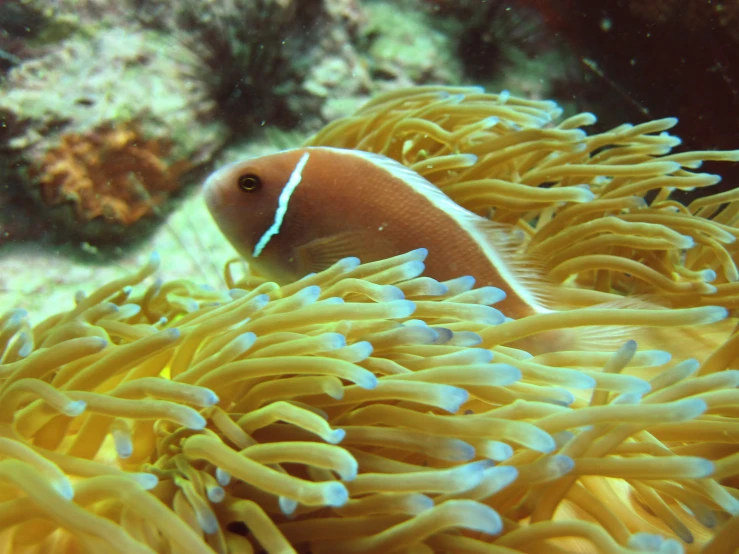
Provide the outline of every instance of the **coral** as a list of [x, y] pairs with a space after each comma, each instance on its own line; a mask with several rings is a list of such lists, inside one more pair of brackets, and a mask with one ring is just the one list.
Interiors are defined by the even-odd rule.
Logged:
[[[179, 42], [190, 50], [189, 71], [193, 78], [205, 86], [209, 97], [217, 107], [220, 118], [227, 123], [231, 131], [240, 138], [259, 132], [264, 126], [277, 126], [284, 129], [298, 127], [316, 129], [325, 122], [319, 115], [323, 104], [332, 98], [351, 93], [363, 85], [360, 79], [346, 79], [357, 69], [358, 59], [352, 44], [353, 38], [364, 21], [364, 12], [355, 0], [313, 0], [301, 2], [289, 0], [230, 0], [226, 2], [214, 2], [207, 0], [189, 0], [173, 6], [168, 2], [146, 2], [136, 13], [142, 24], [172, 34]], [[332, 59], [334, 67], [340, 66], [343, 74], [340, 81], [322, 80], [318, 66]]]
[[[101, 31], [90, 37], [76, 35], [60, 44], [56, 50], [13, 69], [2, 86], [0, 109], [11, 113], [26, 126], [25, 133], [9, 142], [11, 147], [17, 149], [32, 149], [32, 157], [41, 156], [53, 138], [69, 132], [82, 133], [104, 124], [136, 120], [148, 135], [175, 139], [175, 152], [180, 155], [194, 155], [203, 148], [201, 140], [206, 138], [218, 141], [218, 126], [207, 121], [212, 109], [204, 99], [204, 91], [171, 61], [185, 55], [181, 48], [164, 37], [148, 32], [134, 32], [113, 29]], [[49, 94], [50, 90], [63, 90], [65, 95]]]
[[[364, 33], [370, 74], [381, 81], [395, 82], [395, 86], [407, 86], [413, 83], [419, 84], [438, 83], [454, 84], [459, 83], [462, 77], [460, 65], [454, 55], [453, 39], [432, 26], [427, 15], [411, 6], [399, 7], [397, 3], [373, 2], [367, 5], [369, 23]], [[429, 52], [433, 52], [434, 56], [429, 56]]]
[[[103, 218], [107, 223], [128, 227], [143, 217], [153, 215], [169, 196], [181, 187], [180, 178], [192, 165], [188, 160], [166, 161], [172, 144], [162, 139], [146, 140], [135, 123], [122, 123], [115, 126], [106, 125], [84, 134], [68, 134], [61, 137], [62, 145], [47, 151], [38, 167], [32, 168], [31, 175], [40, 183], [40, 196], [45, 205], [52, 206], [71, 204], [81, 229], [85, 229], [84, 223], [96, 218]], [[86, 239], [94, 241], [103, 238], [93, 234]]]
[[434, 29], [424, 15], [413, 9], [402, 9], [394, 3], [373, 2], [363, 3], [353, 0], [313, 0], [306, 2], [275, 0], [231, 0], [219, 3], [206, 0], [188, 0], [171, 9], [163, 8], [166, 2], [146, 2], [136, 14], [144, 24], [172, 33], [194, 53], [192, 75], [208, 87], [209, 95], [218, 105], [221, 116], [240, 137], [270, 125], [314, 131], [331, 119], [349, 114], [373, 93], [416, 83], [457, 81], [459, 77], [458, 63], [448, 52], [450, 44], [442, 33]]

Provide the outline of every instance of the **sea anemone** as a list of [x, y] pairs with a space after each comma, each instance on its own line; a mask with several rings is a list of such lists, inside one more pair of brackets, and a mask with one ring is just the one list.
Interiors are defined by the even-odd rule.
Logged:
[[633, 125], [627, 124], [589, 136], [580, 128], [596, 122], [594, 114], [583, 113], [561, 120], [562, 110], [553, 102], [515, 98], [507, 93], [489, 94], [476, 88], [417, 87], [383, 95], [366, 104], [356, 115], [330, 123], [306, 145], [351, 148], [380, 153], [395, 159], [427, 178], [463, 207], [510, 227], [520, 250], [539, 259], [552, 281], [572, 286], [558, 289], [562, 301], [586, 305], [611, 293], [646, 297], [670, 307], [686, 307], [720, 303], [732, 308], [737, 306], [735, 289], [739, 274], [735, 263], [739, 190], [702, 196], [686, 206], [672, 199], [671, 192], [707, 188], [721, 181], [718, 175], [694, 172], [705, 161], [739, 161], [739, 151], [670, 152], [681, 140], [667, 132], [678, 123], [674, 117]]
[[[159, 265], [156, 256], [136, 274], [114, 281], [32, 328], [21, 309], [0, 317], [0, 472], [0, 537], [9, 551], [228, 552], [475, 552], [526, 553], [735, 552], [739, 527], [739, 485], [737, 335], [724, 329], [714, 345], [702, 341], [716, 325], [734, 325], [735, 237], [736, 191], [702, 198], [685, 207], [670, 199], [672, 190], [713, 185], [718, 178], [691, 171], [704, 159], [735, 160], [733, 152], [668, 153], [678, 139], [666, 134], [674, 119], [623, 127], [589, 137], [578, 128], [595, 120], [585, 113], [559, 123], [556, 105], [463, 89], [424, 88], [387, 93], [353, 116], [326, 127], [309, 144], [358, 148], [387, 154], [426, 176], [461, 204], [508, 227], [513, 247], [540, 258], [563, 310], [512, 321], [494, 307], [505, 295], [494, 287], [475, 288], [470, 276], [442, 282], [423, 276], [425, 249], [366, 264], [350, 257], [321, 272], [282, 287], [249, 273], [238, 278], [226, 265], [227, 293], [182, 280], [142, 284]], [[619, 347], [531, 354], [505, 345], [544, 330], [581, 328], [584, 335], [603, 326], [616, 326], [637, 340], [621, 340]], [[654, 326], [704, 361], [649, 348]], [[613, 310], [613, 298], [634, 301]]]
[[[227, 276], [233, 287], [228, 293], [204, 289], [186, 281], [153, 284], [137, 293], [133, 288], [157, 269], [156, 257], [139, 272], [77, 299], [77, 306], [30, 329], [21, 310], [8, 313], [2, 320], [0, 384], [4, 481], [0, 525], [7, 550], [41, 552], [93, 551], [138, 552], [309, 552], [450, 551], [559, 552], [574, 540], [598, 552], [629, 552], [679, 547], [676, 538], [715, 553], [731, 541], [732, 516], [739, 508], [731, 486], [720, 483], [737, 475], [734, 410], [737, 380], [734, 370], [697, 376], [697, 361], [672, 362], [665, 351], [638, 351], [631, 341], [616, 352], [564, 353], [531, 358], [526, 352], [504, 347], [479, 348], [482, 337], [466, 329], [501, 324], [505, 317], [491, 306], [503, 296], [495, 287], [475, 288], [467, 277], [443, 283], [422, 276], [424, 250], [369, 264], [346, 258], [325, 271], [281, 288], [267, 281], [249, 288]], [[673, 309], [674, 319], [714, 320], [719, 308]]]

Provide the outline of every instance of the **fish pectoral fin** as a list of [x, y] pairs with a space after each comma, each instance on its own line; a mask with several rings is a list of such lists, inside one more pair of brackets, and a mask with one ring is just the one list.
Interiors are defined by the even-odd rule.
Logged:
[[313, 240], [294, 249], [294, 256], [299, 269], [305, 274], [323, 271], [341, 259], [349, 257], [358, 257], [364, 262], [376, 261], [397, 254], [391, 244], [376, 233], [368, 231], [349, 231]]
[[489, 259], [500, 275], [508, 284], [529, 306], [547, 309], [555, 309], [559, 307], [557, 298], [560, 285], [547, 277], [547, 265], [537, 257], [525, 252], [525, 241], [521, 231], [510, 225], [489, 221], [469, 212], [468, 219], [468, 227], [475, 230], [481, 245], [489, 254]]

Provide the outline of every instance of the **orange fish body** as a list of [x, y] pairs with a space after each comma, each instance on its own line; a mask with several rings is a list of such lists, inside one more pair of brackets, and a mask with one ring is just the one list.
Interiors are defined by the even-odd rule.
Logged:
[[[283, 285], [326, 268], [340, 259], [358, 255], [363, 262], [377, 261], [421, 248], [428, 249], [424, 275], [443, 281], [467, 275], [474, 276], [477, 286], [493, 286], [503, 290], [507, 297], [496, 305], [505, 316], [514, 319], [573, 307], [560, 300], [565, 289], [546, 280], [531, 259], [519, 254], [512, 227], [494, 223], [459, 206], [429, 181], [396, 161], [381, 155], [353, 150], [324, 147], [304, 147], [231, 164], [214, 172], [205, 183], [205, 199], [220, 230], [258, 273]], [[617, 348], [628, 338], [637, 338], [641, 348], [663, 348], [701, 358], [692, 329], [591, 327], [589, 333], [580, 328], [547, 331], [506, 344], [537, 354], [557, 350]], [[637, 299], [601, 294], [600, 299], [609, 307], [654, 308]], [[718, 309], [704, 323], [724, 319], [726, 310]], [[718, 337], [726, 336], [725, 326], [713, 329]], [[708, 329], [702, 328], [699, 334], [715, 342]], [[474, 156], [469, 156], [470, 165], [475, 164]], [[680, 351], [683, 341], [688, 352]]]
[[[395, 161], [383, 156], [359, 151], [309, 146], [232, 164], [217, 171], [207, 179], [205, 189], [206, 201], [217, 224], [241, 254], [245, 256], [257, 271], [280, 283], [290, 282], [312, 272], [318, 271], [345, 257], [358, 255], [364, 263], [379, 260], [420, 248], [428, 249], [425, 274], [440, 281], [471, 274], [478, 286], [491, 285], [506, 291], [506, 299], [496, 306], [508, 317], [517, 318], [548, 310], [539, 303], [535, 290], [526, 280], [533, 282], [532, 273], [521, 267], [506, 244], [511, 232], [459, 206], [424, 178]], [[281, 195], [283, 212], [279, 218]]]

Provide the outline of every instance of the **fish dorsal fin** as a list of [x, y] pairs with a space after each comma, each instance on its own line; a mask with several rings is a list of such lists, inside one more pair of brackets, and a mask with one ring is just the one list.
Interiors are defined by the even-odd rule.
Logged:
[[344, 154], [356, 156], [367, 160], [386, 171], [395, 178], [400, 179], [450, 217], [478, 244], [507, 285], [528, 305], [536, 312], [541, 313], [552, 311], [556, 305], [556, 290], [559, 285], [546, 277], [545, 265], [533, 257], [523, 252], [523, 240], [519, 230], [512, 226], [491, 221], [468, 210], [457, 204], [440, 189], [419, 174], [396, 161], [383, 155], [355, 150], [331, 149]]

